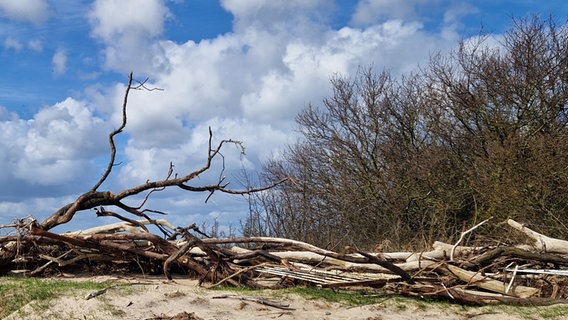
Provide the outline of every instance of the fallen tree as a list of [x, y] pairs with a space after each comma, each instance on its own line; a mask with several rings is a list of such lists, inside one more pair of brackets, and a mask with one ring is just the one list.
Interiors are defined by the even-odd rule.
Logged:
[[[243, 286], [258, 288], [309, 285], [334, 288], [343, 287], [362, 287], [366, 289], [377, 289], [403, 295], [440, 298], [462, 303], [485, 304], [489, 303], [540, 304], [565, 303], [568, 297], [567, 281], [568, 271], [567, 242], [540, 234], [513, 220], [507, 222], [510, 230], [528, 238], [528, 244], [504, 244], [469, 247], [459, 245], [467, 234], [482, 226], [487, 220], [464, 232], [455, 244], [434, 242], [431, 250], [420, 252], [366, 252], [354, 246], [344, 248], [344, 252], [333, 251], [291, 239], [265, 237], [211, 238], [194, 224], [187, 226], [174, 226], [164, 219], [154, 219], [148, 213], [163, 214], [159, 211], [143, 209], [147, 199], [154, 193], [173, 186], [191, 192], [209, 192], [208, 200], [215, 191], [233, 194], [249, 194], [272, 188], [289, 180], [284, 178], [270, 185], [254, 189], [238, 190], [229, 189], [223, 177], [211, 185], [192, 186], [188, 183], [209, 169], [225, 144], [241, 145], [240, 141], [224, 140], [214, 147], [210, 129], [206, 162], [200, 169], [186, 174], [176, 175], [171, 164], [165, 179], [145, 183], [119, 192], [99, 191], [100, 186], [107, 179], [115, 165], [116, 147], [114, 141], [115, 136], [123, 131], [127, 122], [126, 108], [130, 89], [145, 89], [144, 81], [134, 87], [131, 73], [122, 106], [122, 125], [109, 135], [110, 159], [103, 176], [92, 188], [42, 221], [26, 218], [0, 228], [8, 230], [7, 235], [0, 237], [0, 275], [15, 274], [30, 276], [47, 276], [73, 272], [161, 274], [170, 280], [178, 276], [190, 276], [200, 278], [200, 284]], [[78, 212], [95, 209], [96, 215], [113, 217], [120, 221], [109, 225], [59, 234], [49, 230], [70, 221]], [[125, 205], [124, 199], [145, 192], [144, 201], [138, 206]], [[156, 227], [160, 235], [150, 232], [149, 225]]]
[[[203, 233], [194, 225], [188, 227], [171, 229], [171, 225], [162, 219], [160, 223], [172, 236], [165, 238], [146, 231], [139, 226], [146, 221], [127, 222], [61, 234], [44, 230], [32, 218], [19, 223], [19, 234], [0, 238], [2, 253], [8, 252], [10, 246], [19, 250], [10, 263], [4, 265], [3, 274], [49, 275], [86, 269], [93, 273], [100, 272], [96, 266], [109, 265], [107, 272], [146, 273], [163, 274], [169, 279], [188, 275], [200, 278], [200, 284], [276, 288], [300, 285], [312, 285], [331, 288], [350, 287], [381, 290], [402, 295], [439, 298], [461, 303], [485, 304], [496, 303], [543, 305], [568, 302], [567, 276], [568, 272], [568, 257], [557, 253], [543, 252], [540, 246], [523, 244], [502, 246], [466, 247], [436, 242], [429, 252], [382, 252], [368, 253], [352, 248], [343, 253], [327, 250], [299, 241], [289, 239], [265, 237], [211, 238], [195, 235]], [[519, 229], [512, 220], [512, 231]], [[449, 255], [453, 251], [453, 260]]]
[[[211, 168], [213, 161], [217, 158], [224, 159], [220, 151], [228, 144], [236, 145], [244, 149], [240, 141], [229, 139], [222, 140], [214, 147], [213, 142], [213, 134], [210, 127], [206, 160], [201, 168], [191, 172], [182, 174], [174, 172], [174, 166], [171, 162], [164, 179], [144, 183], [118, 192], [100, 191], [100, 187], [107, 180], [116, 164], [116, 150], [115, 138], [125, 130], [128, 121], [127, 112], [128, 98], [132, 90], [156, 90], [146, 87], [146, 81], [139, 82], [134, 80], [130, 72], [122, 106], [122, 120], [120, 126], [109, 134], [110, 157], [108, 163], [100, 179], [86, 192], [80, 195], [74, 202], [67, 204], [40, 222], [33, 219], [24, 219], [11, 225], [5, 226], [14, 228], [15, 237], [8, 236], [0, 239], [0, 272], [13, 269], [14, 262], [23, 261], [22, 253], [38, 249], [39, 243], [46, 242], [52, 244], [64, 243], [75, 248], [88, 248], [110, 256], [126, 253], [151, 259], [166, 259], [177, 252], [176, 248], [160, 237], [149, 233], [147, 225], [153, 225], [161, 231], [164, 238], [174, 238], [178, 236], [198, 245], [202, 244], [199, 239], [187, 231], [191, 227], [177, 229], [161, 220], [150, 217], [149, 213], [164, 214], [160, 211], [145, 209], [144, 205], [152, 194], [172, 187], [176, 187], [189, 192], [209, 192], [206, 201], [216, 192], [244, 195], [266, 190], [289, 180], [285, 177], [268, 186], [243, 190], [230, 189], [221, 172], [217, 182], [206, 185], [191, 185], [190, 183]], [[144, 239], [160, 250], [159, 253], [126, 244], [117, 239], [96, 241], [92, 239], [83, 239], [69, 235], [60, 235], [48, 232], [52, 228], [70, 222], [78, 212], [94, 209], [97, 217], [110, 216], [127, 223], [79, 232], [83, 234], [97, 234], [101, 232], [131, 231], [138, 230], [146, 233], [140, 235], [138, 240]], [[145, 194], [141, 204], [135, 206], [126, 204], [125, 200], [140, 194]], [[186, 262], [200, 274], [205, 272], [189, 260]], [[226, 267], [219, 259], [218, 267], [222, 275]], [[121, 213], [116, 212], [108, 208], [117, 208]], [[202, 245], [203, 251], [208, 249]], [[93, 255], [87, 255], [91, 260]], [[37, 269], [31, 272], [39, 273]], [[52, 262], [58, 258], [53, 258]]]

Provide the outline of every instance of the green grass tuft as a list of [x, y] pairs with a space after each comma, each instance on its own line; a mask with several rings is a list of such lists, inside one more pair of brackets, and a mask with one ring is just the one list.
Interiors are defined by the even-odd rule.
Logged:
[[46, 302], [54, 298], [58, 295], [65, 293], [72, 290], [99, 290], [108, 287], [108, 284], [87, 281], [75, 282], [71, 281], [47, 279], [27, 278], [0, 277], [0, 304], [0, 318], [3, 318], [21, 308], [32, 301], [40, 303]]
[[291, 293], [297, 294], [307, 299], [317, 299], [354, 306], [369, 305], [383, 302], [391, 298], [389, 297], [375, 292], [355, 291], [326, 289], [311, 287], [302, 287], [285, 290]]

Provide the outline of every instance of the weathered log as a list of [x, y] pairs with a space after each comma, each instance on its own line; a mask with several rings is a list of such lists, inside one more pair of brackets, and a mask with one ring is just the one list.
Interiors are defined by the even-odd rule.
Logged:
[[312, 252], [325, 256], [328, 256], [336, 259], [359, 263], [373, 263], [381, 266], [400, 276], [405, 281], [411, 283], [413, 282], [412, 278], [408, 273], [391, 262], [375, 256], [376, 259], [359, 255], [353, 255], [341, 254], [320, 248], [304, 242], [289, 239], [268, 237], [248, 237], [246, 238], [233, 238], [221, 239], [217, 238], [213, 239], [202, 239], [203, 243], [218, 244], [243, 243], [272, 243], [285, 244], [303, 249]]
[[568, 241], [563, 240], [549, 237], [540, 233], [536, 232], [512, 219], [507, 220], [508, 225], [522, 232], [534, 240], [534, 244], [533, 244], [536, 249], [544, 252], [553, 253], [568, 254]]
[[417, 284], [419, 285], [407, 285], [394, 291], [400, 294], [414, 297], [419, 296], [439, 297], [462, 304], [484, 305], [493, 304], [503, 304], [523, 306], [548, 306], [556, 304], [567, 304], [568, 300], [558, 299], [542, 298], [538, 297], [522, 298], [516, 297], [490, 292], [486, 292], [475, 290], [466, 289], [458, 287], [451, 287], [447, 288], [440, 285], [429, 284], [427, 285]]
[[[37, 228], [30, 231], [35, 235], [53, 239], [61, 242], [70, 244], [79, 247], [95, 249], [103, 253], [114, 255], [119, 255], [126, 251], [126, 252], [155, 259], [163, 260], [167, 259], [167, 255], [161, 254], [146, 250], [137, 249], [123, 244], [110, 242], [94, 241], [91, 239], [87, 239], [93, 235], [83, 238], [76, 236], [66, 236], [53, 233]], [[165, 240], [151, 234], [146, 234], [156, 242], [160, 243], [159, 247], [166, 248], [170, 246], [173, 248], [166, 251], [172, 251], [176, 249]]]
[[[364, 266], [368, 266], [371, 270], [374, 267], [367, 264], [355, 263], [330, 257], [309, 251], [285, 250], [287, 251], [269, 251], [269, 254], [279, 258], [311, 264], [326, 264], [344, 267], [346, 269]], [[380, 253], [388, 260], [400, 260], [405, 261], [408, 257], [413, 255], [415, 253], [403, 252], [395, 252], [393, 253]], [[235, 246], [230, 249], [237, 254], [251, 253], [251, 250]], [[412, 263], [420, 261], [417, 259], [411, 259], [407, 265], [417, 265], [420, 263]], [[388, 271], [388, 270], [377, 265], [379, 271]], [[398, 266], [402, 265], [402, 263], [394, 263]], [[235, 257], [235, 259], [244, 259], [241, 257]], [[378, 255], [375, 253], [369, 253], [372, 255]], [[424, 257], [421, 261], [427, 261]], [[236, 263], [240, 263], [240, 261], [235, 261]]]
[[[365, 263], [355, 263], [333, 258], [308, 251], [270, 251], [269, 254], [280, 259], [312, 265], [330, 265], [327, 269], [340, 270], [365, 272], [363, 271], [394, 274], [392, 271], [377, 264]], [[407, 272], [410, 272], [428, 268], [433, 266], [439, 262], [432, 261], [423, 259], [425, 260], [419, 260], [400, 263], [394, 263], [394, 265]], [[253, 251], [239, 247], [232, 247], [231, 250], [237, 254], [249, 254]], [[239, 264], [242, 261], [236, 260], [235, 263]]]
[[170, 266], [172, 262], [176, 261], [186, 254], [189, 250], [194, 244], [191, 242], [187, 242], [186, 244], [181, 247], [178, 251], [166, 259], [163, 264], [164, 273], [166, 277], [168, 280], [172, 280], [172, 277], [170, 271]]
[[452, 250], [454, 250], [454, 257], [460, 257], [469, 255], [478, 252], [485, 248], [481, 247], [457, 246], [438, 241], [435, 241], [432, 246], [434, 250], [429, 251], [408, 253], [407, 252], [395, 253], [384, 253], [385, 257], [398, 258], [402, 256], [406, 256], [405, 260], [408, 262], [414, 261], [425, 260], [449, 260]]
[[449, 291], [455, 300], [462, 302], [477, 304], [504, 304], [520, 306], [548, 306], [558, 304], [567, 304], [568, 301], [559, 299], [555, 299], [535, 297], [524, 298], [508, 296], [498, 294], [494, 294], [486, 292], [477, 291], [458, 288], [450, 288]]
[[[103, 234], [113, 234], [118, 232], [122, 232], [137, 233], [141, 231], [139, 227], [130, 223], [126, 222], [120, 222], [118, 223], [110, 224], [72, 232], [67, 232], [63, 235], [80, 235]], [[156, 224], [170, 228], [171, 230], [175, 230], [175, 227], [167, 221], [163, 219], [153, 220], [155, 221], [141, 220], [136, 220], [137, 224], [142, 225]]]
[[477, 272], [468, 271], [449, 264], [442, 267], [442, 271], [447, 270], [452, 274], [469, 285], [474, 286], [498, 293], [521, 298], [527, 298], [535, 296], [541, 291], [535, 288], [523, 286], [512, 286], [508, 292], [507, 290], [508, 285], [505, 283], [497, 280], [491, 279]]
[[[31, 230], [32, 234], [53, 239], [61, 242], [70, 244], [79, 247], [95, 249], [105, 254], [121, 256], [124, 252], [153, 259], [160, 261], [166, 261], [168, 257], [176, 253], [179, 249], [175, 247], [172, 243], [153, 234], [148, 233], [128, 234], [115, 234], [111, 235], [105, 234], [84, 235], [67, 236], [55, 234], [45, 230], [36, 228]], [[151, 242], [165, 254], [158, 253], [148, 250], [138, 249], [125, 243], [109, 241], [109, 237], [116, 241], [117, 238], [128, 239], [143, 239]], [[186, 266], [204, 278], [210, 272], [191, 258], [184, 256], [177, 260], [180, 264]]]
[[499, 257], [504, 256], [508, 256], [537, 261], [544, 263], [564, 264], [568, 264], [568, 259], [561, 256], [549, 253], [538, 253], [525, 250], [515, 247], [498, 247], [482, 254], [476, 257], [472, 260], [463, 265], [470, 266], [484, 266], [490, 264], [494, 260]]

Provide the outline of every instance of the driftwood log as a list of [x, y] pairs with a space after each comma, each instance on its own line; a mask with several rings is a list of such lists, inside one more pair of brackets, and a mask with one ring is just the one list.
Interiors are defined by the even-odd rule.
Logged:
[[522, 232], [535, 242], [533, 245], [536, 250], [543, 252], [563, 254], [568, 254], [568, 241], [552, 238], [534, 231], [527, 227], [511, 219], [508, 219], [507, 222], [509, 226]]
[[12, 256], [11, 261], [3, 260], [2, 274], [15, 273], [36, 276], [87, 269], [102, 265], [110, 266], [109, 272], [118, 272], [120, 266], [130, 263], [129, 273], [144, 272], [162, 273], [168, 279], [183, 276], [193, 276], [199, 279], [201, 284], [259, 287], [280, 287], [300, 284], [334, 288], [343, 287], [372, 288], [409, 296], [429, 296], [461, 303], [485, 304], [490, 303], [539, 304], [566, 303], [568, 298], [568, 258], [561, 253], [563, 240], [546, 237], [510, 220], [506, 223], [515, 231], [520, 232], [539, 245], [470, 247], [434, 242], [431, 250], [420, 252], [364, 252], [350, 247], [343, 253], [327, 250], [296, 240], [268, 237], [208, 238], [194, 225], [183, 228], [175, 228], [165, 220], [155, 220], [170, 236], [166, 238], [149, 232], [141, 227], [148, 221], [125, 222], [84, 230], [59, 234], [44, 230], [31, 219], [15, 227], [16, 234], [0, 238], [0, 257]]

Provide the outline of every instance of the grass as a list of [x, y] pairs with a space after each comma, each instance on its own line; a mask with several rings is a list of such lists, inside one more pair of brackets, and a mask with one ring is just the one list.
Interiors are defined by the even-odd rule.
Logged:
[[554, 307], [543, 309], [539, 314], [542, 318], [543, 319], [551, 319], [549, 320], [556, 319], [560, 319], [567, 316], [568, 314], [568, 306], [554, 306]]
[[108, 287], [108, 284], [87, 281], [81, 282], [76, 282], [60, 280], [28, 278], [0, 277], [0, 312], [0, 318], [3, 318], [12, 313], [18, 310], [29, 303], [34, 302], [40, 305], [47, 303], [58, 295], [66, 293], [75, 290], [99, 290]]
[[265, 296], [268, 294], [272, 297], [277, 298], [281, 298], [291, 294], [296, 294], [307, 300], [320, 300], [335, 303], [339, 303], [351, 307], [368, 305], [383, 304], [383, 306], [401, 311], [409, 309], [414, 310], [421, 310], [436, 309], [454, 312], [462, 315], [466, 318], [484, 314], [513, 314], [528, 320], [542, 319], [547, 320], [565, 319], [568, 314], [568, 305], [561, 304], [550, 306], [519, 306], [503, 305], [469, 306], [454, 304], [447, 301], [443, 301], [426, 299], [417, 299], [407, 298], [385, 294], [373, 291], [355, 291], [335, 289], [325, 289], [314, 287], [297, 287], [279, 290], [258, 290], [246, 288], [223, 287], [212, 289], [215, 290], [231, 291], [239, 294], [260, 295]]

